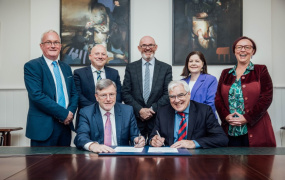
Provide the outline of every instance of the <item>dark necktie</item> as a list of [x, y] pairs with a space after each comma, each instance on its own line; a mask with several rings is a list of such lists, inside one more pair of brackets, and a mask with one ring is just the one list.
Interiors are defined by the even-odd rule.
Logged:
[[101, 74], [102, 71], [96, 71], [97, 73], [97, 81], [101, 80], [102, 79]]
[[186, 139], [187, 131], [186, 132], [187, 127], [186, 129], [187, 125], [185, 115], [183, 112], [178, 112], [178, 113], [182, 118], [182, 120], [180, 122], [178, 134], [178, 141], [185, 139]]
[[54, 67], [53, 68], [54, 75], [56, 80], [57, 94], [57, 98], [58, 102], [57, 102], [60, 106], [64, 107], [66, 106], [65, 102], [65, 98], [63, 88], [62, 81], [60, 73], [59, 68], [56, 61], [53, 61], [52, 63]]

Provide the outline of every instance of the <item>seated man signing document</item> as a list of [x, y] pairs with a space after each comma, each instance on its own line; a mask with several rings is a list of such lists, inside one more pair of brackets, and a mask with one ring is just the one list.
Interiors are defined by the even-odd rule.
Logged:
[[109, 146], [127, 146], [131, 144], [135, 144], [135, 147], [143, 147], [145, 144], [145, 140], [143, 136], [139, 136], [140, 133], [137, 127], [136, 120], [131, 106], [122, 104], [120, 103], [116, 103], [116, 84], [112, 81], [108, 79], [103, 79], [97, 82], [95, 90], [95, 96], [98, 103], [82, 108], [79, 113], [79, 122], [76, 136], [74, 142], [77, 148], [89, 150], [89, 151], [101, 153], [102, 152], [114, 152], [114, 149]]
[[218, 122], [210, 106], [203, 104], [190, 100], [190, 92], [188, 84], [184, 81], [173, 81], [169, 83], [168, 88], [168, 92], [170, 101], [170, 105], [166, 105], [158, 110], [156, 118], [155, 125], [150, 137], [150, 145], [155, 147], [159, 147], [163, 145], [167, 146], [171, 146], [173, 148], [205, 148], [220, 147], [227, 146], [228, 142], [228, 139]]

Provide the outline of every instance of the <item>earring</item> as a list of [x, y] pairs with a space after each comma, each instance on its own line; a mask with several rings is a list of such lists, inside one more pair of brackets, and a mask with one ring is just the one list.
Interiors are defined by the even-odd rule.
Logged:
[[200, 71], [203, 72], [203, 66]]

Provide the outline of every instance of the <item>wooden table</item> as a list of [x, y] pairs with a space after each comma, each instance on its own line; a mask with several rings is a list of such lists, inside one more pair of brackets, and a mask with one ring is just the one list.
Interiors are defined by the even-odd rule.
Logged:
[[2, 134], [2, 138], [3, 138], [2, 140], [3, 146], [10, 146], [11, 144], [11, 136], [10, 132], [13, 131], [20, 130], [24, 129], [21, 127], [0, 127], [0, 131]]
[[[20, 149], [0, 147], [0, 179], [93, 179], [102, 179], [106, 180], [111, 179], [145, 179], [149, 180], [156, 179], [177, 179], [181, 180], [186, 179], [257, 179], [284, 179], [285, 175], [285, 152], [285, 148], [257, 149], [259, 148], [237, 148], [221, 149], [217, 148], [212, 152], [221, 152], [217, 155], [210, 154], [205, 156], [201, 150], [196, 152], [191, 156], [105, 156], [99, 156], [96, 154], [77, 150], [73, 148], [47, 148], [47, 151], [43, 148], [24, 148]], [[240, 151], [240, 154], [232, 155], [230, 154]], [[272, 155], [273, 151], [277, 154], [283, 153], [281, 155]], [[246, 152], [250, 153], [247, 156], [242, 154]], [[251, 150], [257, 150], [255, 153]], [[210, 150], [205, 151], [210, 153]], [[50, 154], [45, 152], [50, 151]]]

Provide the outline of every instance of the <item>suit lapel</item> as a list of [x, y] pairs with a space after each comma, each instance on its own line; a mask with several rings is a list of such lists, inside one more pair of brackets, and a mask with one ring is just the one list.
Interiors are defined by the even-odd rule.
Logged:
[[118, 104], [117, 106], [117, 102], [114, 107], [115, 118], [116, 128], [117, 144], [117, 145], [121, 145], [123, 143], [119, 141], [121, 140], [121, 132], [123, 128], [122, 126], [123, 126], [122, 112], [119, 106]]
[[[191, 100], [193, 100], [196, 94], [196, 93], [201, 86], [204, 82], [206, 77], [204, 74], [200, 74], [195, 84], [194, 85], [192, 90], [191, 91]], [[190, 77], [189, 80], [190, 82]]]
[[142, 59], [138, 60], [140, 61], [137, 61], [135, 69], [136, 69], [137, 73], [137, 82], [139, 82], [139, 88], [141, 92], [141, 96], [143, 100], [143, 95], [142, 97], [143, 93], [143, 86], [142, 71]]
[[168, 121], [168, 126], [167, 131], [169, 139], [168, 138], [169, 145], [172, 145], [174, 142], [174, 129], [175, 115], [175, 111], [169, 104], [169, 111], [168, 109], [167, 114], [168, 115], [164, 116], [170, 119], [170, 121]]
[[95, 88], [94, 79], [92, 71], [91, 66], [87, 66], [85, 70], [87, 70], [85, 72], [87, 80], [88, 83], [89, 81], [89, 86], [88, 86], [90, 89], [93, 95], [94, 93], [95, 95]]
[[149, 99], [151, 99], [151, 97], [153, 93], [152, 93], [154, 88], [155, 88], [159, 74], [161, 66], [159, 61], [156, 59], [155, 60], [155, 64], [154, 68], [153, 77], [152, 86], [150, 94]]
[[189, 113], [188, 118], [188, 128], [187, 137], [188, 141], [190, 139], [192, 139], [193, 130], [196, 123], [197, 117], [197, 113], [195, 105], [191, 102], [193, 101], [190, 101]]
[[48, 80], [50, 84], [50, 88], [51, 87], [54, 94], [54, 100], [56, 100], [56, 89], [54, 80], [51, 72], [44, 58], [43, 57], [42, 55], [41, 62], [42, 66], [44, 73], [45, 73]]
[[61, 70], [64, 77], [67, 91], [67, 94], [70, 94], [69, 81], [67, 79], [68, 76], [66, 68], [65, 68], [60, 60], [58, 62]]
[[98, 130], [99, 130], [100, 138], [102, 141], [103, 144], [104, 142], [104, 126], [102, 117], [101, 112], [99, 108], [99, 106], [97, 102], [94, 107], [95, 107], [93, 116], [92, 120], [93, 122], [91, 123], [94, 123], [96, 125]]

